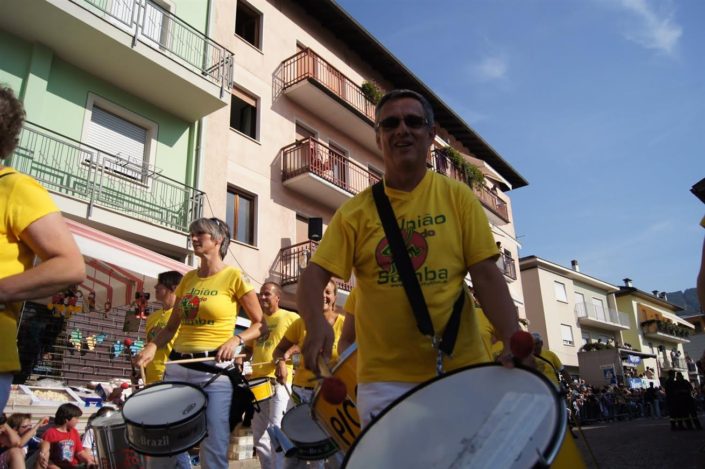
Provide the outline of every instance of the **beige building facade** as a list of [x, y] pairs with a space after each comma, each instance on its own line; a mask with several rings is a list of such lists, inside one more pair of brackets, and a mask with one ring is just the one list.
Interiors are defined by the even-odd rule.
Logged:
[[[207, 195], [205, 213], [226, 219], [234, 235], [227, 262], [241, 267], [256, 286], [269, 279], [285, 285], [284, 305], [293, 309], [297, 281], [316, 246], [316, 240], [340, 205], [381, 178], [384, 168], [381, 152], [376, 146], [374, 128], [374, 93], [396, 88], [411, 88], [428, 96], [435, 110], [439, 131], [434, 151], [429, 153], [428, 167], [460, 179], [461, 173], [443, 149], [449, 145], [459, 152], [463, 160], [479, 168], [485, 180], [475, 191], [484, 206], [497, 241], [501, 243], [503, 255], [497, 264], [503, 269], [517, 307], [523, 317], [523, 296], [516, 262], [519, 246], [516, 237], [508, 191], [527, 185], [523, 177], [373, 37], [333, 1], [313, 1], [223, 0], [215, 3], [211, 32], [216, 41], [234, 52], [234, 70], [230, 104], [205, 118], [202, 149], [204, 154], [198, 176], [199, 186]], [[341, 284], [340, 305], [355, 279]], [[309, 227], [314, 237], [309, 240]]]

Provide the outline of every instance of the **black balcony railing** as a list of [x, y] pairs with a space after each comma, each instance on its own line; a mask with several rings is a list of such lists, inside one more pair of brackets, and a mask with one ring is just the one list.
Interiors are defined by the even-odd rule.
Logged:
[[[298, 283], [300, 275], [303, 273], [318, 245], [316, 241], [307, 241], [283, 248], [279, 251], [279, 270], [281, 277], [281, 285], [284, 286]], [[339, 288], [346, 291], [351, 291], [354, 285], [354, 279], [346, 283], [339, 279], [334, 279]]]
[[74, 140], [27, 121], [20, 135], [19, 143], [11, 158], [12, 167], [35, 178], [50, 191], [87, 202], [90, 210], [93, 206], [108, 208], [130, 217], [185, 232], [190, 223], [201, 216], [204, 193], [198, 190], [164, 176], [146, 165], [141, 165]]

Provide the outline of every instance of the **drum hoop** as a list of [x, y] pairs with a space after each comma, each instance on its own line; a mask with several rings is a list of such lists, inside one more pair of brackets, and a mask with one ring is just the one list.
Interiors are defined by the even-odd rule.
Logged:
[[[539, 378], [547, 387], [551, 392], [553, 399], [558, 402], [559, 406], [558, 419], [558, 424], [554, 430], [549, 442], [548, 448], [543, 451], [542, 455], [548, 464], [552, 463], [558, 453], [567, 428], [567, 410], [565, 405], [561, 402], [561, 398], [553, 383], [541, 373], [535, 370], [522, 365], [515, 365], [516, 368], [529, 372]], [[488, 362], [458, 368], [435, 377], [425, 382], [421, 383], [403, 394], [396, 399], [373, 419], [361, 432], [347, 451], [340, 469], [346, 468], [350, 458], [359, 443], [372, 426], [398, 404], [416, 392], [428, 386], [449, 376], [471, 369], [489, 367], [504, 366], [498, 363]]]
[[[315, 446], [321, 445], [324, 442], [334, 442], [333, 438], [328, 433], [321, 425], [317, 423], [317, 419], [313, 411], [313, 407], [308, 403], [302, 403], [296, 405], [287, 411], [282, 418], [280, 425], [281, 429], [292, 442], [299, 443], [302, 445]], [[294, 414], [289, 412], [301, 407], [309, 407], [309, 416], [314, 424], [318, 426], [325, 438], [314, 442], [307, 442], [295, 439], [288, 435], [284, 428], [285, 420], [287, 420], [287, 415], [289, 415], [289, 421]]]
[[126, 417], [124, 409], [130, 399], [137, 395], [142, 391], [149, 388], [173, 384], [185, 385], [199, 391], [204, 397], [204, 404], [199, 412], [188, 417], [174, 422], [169, 422], [169, 426], [182, 424], [190, 421], [205, 411], [208, 405], [208, 395], [201, 387], [188, 382], [178, 381], [169, 381], [167, 382], [163, 382], [153, 383], [145, 387], [128, 397], [122, 407], [122, 414], [125, 424], [133, 425], [140, 428], [153, 429], [163, 428], [165, 424], [142, 424], [131, 420]]
[[255, 378], [249, 379], [247, 381], [248, 386], [250, 389], [261, 385], [265, 383], [269, 383], [271, 388], [272, 386], [272, 378], [270, 377], [259, 377]]
[[353, 343], [344, 350], [343, 353], [339, 355], [338, 359], [335, 365], [331, 371], [334, 373], [340, 366], [344, 361], [348, 359], [351, 355], [357, 351], [357, 344]]
[[190, 449], [201, 443], [208, 435], [207, 429], [202, 436], [189, 447], [185, 448], [179, 450], [156, 454], [154, 453], [146, 453], [132, 446], [132, 444], [128, 436], [127, 430], [125, 430], [125, 439], [128, 444], [128, 447], [133, 451], [141, 455], [160, 458], [161, 457], [170, 457], [178, 455], [188, 451]]

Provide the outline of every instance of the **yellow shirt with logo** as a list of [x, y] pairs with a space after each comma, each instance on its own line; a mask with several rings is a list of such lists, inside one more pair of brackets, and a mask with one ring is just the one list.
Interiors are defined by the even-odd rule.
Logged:
[[228, 340], [233, 338], [239, 306], [238, 299], [254, 288], [245, 282], [239, 269], [227, 266], [219, 272], [209, 277], [199, 278], [196, 270], [187, 272], [175, 291], [177, 299], [174, 307], [180, 309], [181, 318], [180, 329], [173, 346], [174, 350], [180, 353], [189, 353], [215, 350]]
[[[432, 347], [430, 339], [421, 335], [400, 279], [392, 263], [392, 256], [374, 202], [370, 187], [347, 202], [337, 211], [311, 260], [337, 277], [348, 279], [354, 269], [359, 294], [355, 306], [355, 326], [358, 349], [357, 358], [359, 382], [395, 381], [406, 382], [422, 382], [435, 377], [436, 352]], [[451, 314], [453, 304], [461, 291], [469, 266], [498, 256], [498, 250], [482, 206], [470, 188], [462, 183], [429, 171], [410, 193], [385, 187], [403, 235], [437, 335], [443, 331]], [[481, 341], [471, 300], [467, 297], [453, 357], [444, 359], [445, 370], [490, 360]]]
[[[165, 370], [165, 363], [172, 349], [177, 335], [175, 335], [165, 346], [156, 350], [153, 360], [145, 366], [145, 376], [147, 384], [162, 381]], [[146, 333], [147, 342], [152, 342], [161, 330], [165, 328], [174, 309], [165, 310], [161, 309], [150, 314], [146, 321]]]
[[[305, 324], [302, 318], [298, 318], [288, 329], [284, 337], [290, 342], [297, 345], [302, 349], [306, 334]], [[315, 387], [314, 374], [304, 366], [302, 359], [300, 364], [295, 370], [293, 384], [297, 386], [311, 388]], [[343, 328], [345, 317], [339, 313], [333, 325], [334, 339], [330, 363], [329, 366], [332, 369], [338, 361], [339, 355], [337, 350], [339, 341]]]
[[[280, 341], [284, 337], [289, 326], [299, 318], [299, 314], [283, 309], [279, 309], [271, 315], [264, 314], [264, 319], [267, 326], [267, 333], [254, 341], [248, 344], [253, 350], [251, 359], [252, 365], [252, 378], [269, 377], [274, 378], [276, 368], [273, 362], [273, 353]], [[288, 382], [291, 383], [291, 377], [293, 373], [293, 367], [289, 363], [288, 368]]]
[[[49, 194], [39, 183], [29, 176], [17, 172], [11, 168], [0, 168], [0, 279], [24, 272], [32, 267], [35, 253], [20, 238], [21, 233], [34, 222], [47, 215], [59, 211]], [[15, 372], [21, 370], [16, 340], [17, 322], [22, 303], [10, 303], [0, 306], [0, 373]]]
[[536, 365], [536, 369], [543, 374], [559, 388], [560, 384], [558, 374], [563, 368], [561, 361], [555, 353], [546, 349], [542, 349], [540, 355], [544, 360], [540, 358], [535, 358]]

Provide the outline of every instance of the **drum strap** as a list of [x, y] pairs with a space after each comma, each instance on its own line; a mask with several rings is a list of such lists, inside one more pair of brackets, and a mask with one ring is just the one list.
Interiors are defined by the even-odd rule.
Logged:
[[[380, 181], [373, 185], [372, 190], [375, 203], [384, 231], [393, 255], [393, 259], [414, 314], [418, 328], [422, 334], [432, 338], [434, 346], [438, 351], [450, 356], [453, 351], [459, 330], [461, 315], [465, 299], [465, 292], [462, 288], [460, 294], [454, 303], [452, 313], [441, 337], [436, 336], [426, 302], [408, 253], [408, 249], [402, 237], [401, 231], [396, 221], [396, 217], [390, 202], [384, 191], [383, 181]], [[438, 372], [442, 372], [442, 360], [439, 355]]]
[[[247, 381], [242, 374], [237, 368], [226, 369], [200, 362], [182, 363], [180, 366], [197, 371], [209, 373], [217, 375], [224, 374], [229, 378], [233, 391], [231, 401], [229, 420], [230, 428], [231, 433], [238, 423], [242, 421], [244, 426], [249, 427], [250, 423], [255, 411], [260, 412], [259, 404], [257, 402], [254, 395], [250, 389]], [[204, 387], [210, 384], [212, 380], [203, 385]]]

